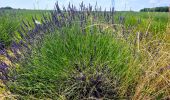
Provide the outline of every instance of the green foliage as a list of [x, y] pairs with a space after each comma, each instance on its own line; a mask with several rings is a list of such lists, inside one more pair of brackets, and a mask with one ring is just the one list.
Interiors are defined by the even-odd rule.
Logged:
[[[10, 34], [18, 33], [17, 32], [17, 31], [22, 23], [22, 20], [32, 22], [32, 16], [36, 16], [40, 22], [42, 17], [42, 14], [47, 13], [48, 15], [49, 11], [31, 10], [0, 10], [0, 42], [4, 42], [7, 46], [11, 43], [11, 38]], [[138, 28], [139, 29], [144, 31], [142, 32], [146, 31], [147, 28], [149, 23], [148, 19], [151, 18], [152, 18], [152, 24], [149, 31], [152, 32], [163, 32], [166, 28], [166, 26], [168, 22], [168, 14], [166, 13], [150, 13], [150, 14], [142, 12], [138, 13], [139, 12], [116, 12], [115, 17], [115, 23], [119, 23], [119, 16], [124, 16], [125, 18], [125, 25], [126, 27], [131, 26], [133, 26], [138, 24]], [[141, 23], [137, 24], [139, 19], [141, 19]], [[34, 24], [32, 23], [31, 23], [32, 25]]]
[[3, 9], [10, 10], [14, 8], [10, 7], [1, 7], [0, 9]]
[[[12, 40], [13, 36], [13, 34], [16, 34], [18, 29], [19, 29], [21, 24], [22, 24], [22, 20], [27, 21], [33, 22], [32, 21], [32, 16], [35, 16], [35, 14], [40, 21], [40, 16], [42, 15], [42, 11], [38, 11], [37, 9], [37, 11], [25, 10], [12, 10], [0, 9], [0, 42], [2, 42], [7, 46], [9, 46]], [[43, 11], [44, 13], [46, 12], [44, 11]], [[33, 25], [32, 22], [31, 24]]]
[[[113, 33], [111, 29], [106, 30], [101, 33], [97, 27], [97, 26], [90, 27], [85, 29], [85, 34], [82, 33], [81, 28], [79, 24], [75, 23], [70, 27], [63, 27], [59, 29], [61, 30], [56, 30], [52, 33], [48, 33], [44, 40], [43, 40], [42, 44], [37, 44], [33, 50], [33, 54], [25, 58], [21, 64], [18, 70], [17, 81], [11, 84], [11, 91], [17, 94], [21, 94], [23, 96], [27, 96], [31, 95], [38, 98], [46, 98], [44, 97], [52, 98], [56, 98], [60, 95], [66, 95], [68, 99], [71, 94], [75, 92], [70, 92], [70, 94], [64, 94], [66, 90], [71, 87], [71, 82], [67, 82], [68, 78], [71, 81], [72, 77], [77, 77], [73, 74], [76, 70], [75, 65], [77, 65], [82, 69], [84, 74], [88, 75], [92, 74], [94, 76], [97, 72], [96, 68], [102, 69], [103, 66], [108, 66], [112, 73], [107, 72], [106, 74], [109, 80], [105, 81], [115, 81], [110, 78], [112, 77], [116, 77], [118, 82], [122, 81], [126, 75], [131, 80], [126, 80], [129, 82], [135, 81], [134, 76], [137, 71], [129, 73], [128, 67], [128, 63], [132, 57], [131, 50], [129, 46], [125, 44], [123, 40], [117, 38], [117, 33]], [[76, 83], [72, 83], [72, 85], [81, 83], [81, 81]], [[92, 27], [95, 31], [89, 31]], [[87, 68], [83, 70], [83, 66]], [[106, 83], [109, 85], [112, 83]], [[77, 87], [77, 93], [79, 90]], [[106, 86], [101, 86], [104, 88]], [[76, 95], [79, 97], [81, 95]], [[137, 66], [133, 66], [134, 68]], [[88, 80], [87, 83], [84, 84], [88, 84]], [[116, 92], [118, 93], [118, 89]]]
[[[12, 76], [16, 77], [15, 81], [8, 82], [10, 91], [15, 95], [17, 99], [59, 99], [63, 98], [68, 99], [81, 99], [82, 94], [85, 95], [90, 95], [90, 91], [86, 91], [90, 88], [91, 92], [95, 91], [96, 87], [90, 85], [94, 83], [92, 83], [91, 78], [95, 80], [98, 78], [98, 74], [102, 73], [102, 69], [107, 66], [110, 72], [105, 72], [101, 80], [102, 84], [98, 87], [102, 88], [105, 93], [114, 93], [113, 97], [114, 99], [131, 98], [130, 96], [134, 96], [135, 92], [135, 89], [137, 89], [137, 84], [140, 84], [139, 77], [143, 79], [146, 71], [142, 69], [149, 69], [149, 66], [142, 66], [146, 64], [141, 63], [145, 57], [141, 56], [142, 52], [136, 50], [142, 48], [147, 45], [142, 42], [150, 42], [143, 40], [136, 40], [136, 32], [142, 32], [145, 34], [146, 30], [153, 35], [151, 36], [156, 36], [155, 34], [161, 35], [164, 33], [168, 23], [168, 13], [150, 13], [150, 14], [143, 12], [116, 12], [114, 17], [117, 31], [113, 30], [114, 29], [111, 24], [108, 23], [99, 15], [97, 22], [92, 24], [93, 16], [87, 17], [86, 22], [86, 27], [84, 27], [84, 32], [82, 32], [82, 28], [80, 24], [76, 21], [69, 26], [65, 26], [60, 28], [55, 29], [53, 32], [47, 32], [47, 33], [40, 44], [38, 40], [31, 49], [32, 54], [23, 54], [20, 62], [16, 64], [16, 68], [17, 74], [12, 72]], [[38, 14], [38, 19], [41, 20], [41, 11], [38, 11], [18, 10], [13, 20], [12, 21], [10, 16], [11, 12], [7, 11], [9, 19], [8, 20], [4, 17], [0, 17], [3, 23], [0, 27], [1, 30], [3, 30], [0, 35], [2, 39], [6, 44], [10, 44], [11, 38], [8, 34], [17, 30], [19, 25], [18, 23], [21, 23], [22, 19], [30, 21], [32, 20], [32, 15]], [[76, 80], [82, 73], [85, 74], [87, 79], [84, 81], [80, 80]], [[120, 22], [120, 16], [124, 16], [124, 21]], [[161, 94], [156, 98], [160, 99], [165, 95]], [[82, 71], [77, 72], [76, 66], [78, 66]], [[108, 90], [115, 91], [113, 92], [105, 92]], [[102, 26], [95, 26], [96, 23]], [[148, 39], [152, 41], [152, 37]], [[147, 46], [143, 49], [147, 50]], [[103, 26], [102, 27], [103, 23], [107, 23]], [[120, 33], [125, 31], [125, 34]], [[96, 13], [99, 14], [104, 14], [102, 13]], [[34, 25], [31, 23], [32, 27]], [[135, 44], [138, 42], [140, 44]], [[120, 29], [119, 24], [121, 27]], [[127, 35], [128, 33], [129, 37]]]
[[157, 7], [153, 8], [146, 8], [139, 10], [142, 12], [169, 12], [169, 7]]
[[0, 42], [2, 42], [6, 44], [7, 45], [9, 45], [11, 41], [11, 35], [13, 34], [14, 30], [16, 30], [18, 26], [19, 22], [14, 19], [16, 18], [10, 17], [11, 16], [5, 13], [4, 13], [0, 15], [3, 15], [1, 16], [0, 17]]

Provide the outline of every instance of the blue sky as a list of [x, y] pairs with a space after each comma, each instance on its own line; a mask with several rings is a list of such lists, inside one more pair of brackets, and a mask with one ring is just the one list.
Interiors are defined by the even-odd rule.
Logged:
[[[10, 6], [14, 8], [18, 8], [35, 9], [53, 9], [54, 7], [55, 2], [58, 1], [61, 7], [62, 6], [67, 6], [69, 3], [70, 2], [76, 6], [79, 7], [79, 5], [81, 2], [82, 1], [84, 2], [84, 4], [88, 5], [89, 3], [94, 6], [96, 3], [96, 1], [97, 1], [98, 5], [102, 7], [104, 9], [105, 7], [108, 11], [112, 5], [113, 5], [112, 0], [4, 0], [0, 0], [0, 7]], [[164, 6], [169, 6], [170, 4], [170, 0], [114, 0], [114, 3], [115, 9], [120, 11], [123, 10], [130, 10], [138, 11], [143, 8], [147, 7]]]

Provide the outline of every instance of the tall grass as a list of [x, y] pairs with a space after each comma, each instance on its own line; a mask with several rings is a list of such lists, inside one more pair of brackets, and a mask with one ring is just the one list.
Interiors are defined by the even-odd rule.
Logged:
[[[130, 51], [126, 51], [129, 47], [123, 44], [121, 40], [114, 39], [115, 37], [109, 32], [101, 33], [98, 31], [92, 33], [86, 32], [86, 34], [82, 34], [79, 29], [80, 28], [73, 25], [69, 30], [65, 29], [61, 29], [65, 33], [59, 33], [62, 31], [52, 33], [47, 36], [44, 41], [43, 39], [42, 47], [37, 49], [33, 50], [34, 54], [32, 55], [33, 57], [27, 59], [27, 63], [22, 64], [23, 68], [19, 69], [18, 74], [18, 80], [14, 84], [14, 91], [20, 93], [24, 93], [24, 95], [29, 95], [27, 94], [39, 96], [40, 95], [44, 96], [43, 93], [47, 93], [50, 97], [54, 96], [56, 98], [55, 94], [65, 95], [61, 93], [65, 91], [70, 91], [70, 94], [67, 94], [68, 96], [75, 92], [79, 91], [80, 87], [74, 88], [78, 91], [73, 90], [67, 90], [69, 85], [80, 85], [83, 81], [79, 80], [79, 81], [74, 80], [74, 78], [82, 77], [78, 74], [88, 75], [84, 77], [88, 78], [86, 79], [88, 85], [89, 78], [96, 79], [95, 74], [100, 74], [97, 69], [100, 71], [101, 69], [105, 70], [104, 67], [108, 67], [111, 71], [114, 76], [108, 76], [109, 72], [105, 73], [108, 79], [112, 77], [118, 77], [118, 80], [104, 80], [105, 82], [109, 81], [113, 81], [120, 82], [119, 78], [122, 78], [129, 73], [127, 72], [128, 66], [127, 64], [131, 57]], [[75, 83], [65, 83], [69, 79], [75, 81]], [[76, 66], [81, 69], [80, 73], [76, 73]], [[80, 98], [80, 94], [77, 94], [76, 98]], [[65, 84], [65, 86], [59, 87], [60, 85]], [[103, 85], [101, 88], [105, 88]], [[77, 76], [74, 76], [74, 72], [75, 74]], [[31, 87], [30, 89], [27, 87]], [[114, 85], [113, 88], [114, 90]]]
[[[32, 20], [32, 16], [36, 16], [38, 19], [39, 20], [40, 20], [40, 16], [42, 16], [42, 11], [36, 10], [38, 11], [24, 10], [5, 10], [1, 9], [0, 12], [0, 43], [6, 44], [5, 45], [5, 47], [11, 46], [10, 45], [13, 39], [13, 34], [15, 34], [19, 28], [20, 28], [23, 23], [21, 22], [26, 21], [27, 21], [31, 22]], [[46, 11], [43, 11], [43, 13], [46, 13]], [[29, 24], [33, 25], [32, 23]]]
[[0, 16], [1, 14], [0, 19], [0, 42], [4, 42], [2, 43], [9, 45], [11, 40], [10, 34], [11, 35], [12, 34], [14, 30], [16, 30], [17, 27], [19, 22], [13, 19], [15, 18], [11, 17], [11, 18], [7, 16], [10, 16], [6, 13], [4, 12], [6, 11], [0, 11]]

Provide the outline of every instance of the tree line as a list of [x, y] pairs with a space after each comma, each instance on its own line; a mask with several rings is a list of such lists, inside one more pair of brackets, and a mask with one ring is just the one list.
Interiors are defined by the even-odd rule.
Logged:
[[1, 7], [0, 9], [14, 9], [11, 7]]
[[140, 10], [140, 12], [169, 12], [170, 8], [169, 10], [169, 7], [157, 7], [153, 8], [145, 8]]

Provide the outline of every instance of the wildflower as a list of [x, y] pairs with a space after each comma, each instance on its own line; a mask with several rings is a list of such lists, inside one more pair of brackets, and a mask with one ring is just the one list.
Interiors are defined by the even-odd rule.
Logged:
[[89, 11], [91, 12], [92, 11], [92, 7], [89, 3]]
[[80, 10], [83, 11], [84, 7], [83, 0], [82, 3], [80, 5]]
[[12, 57], [6, 52], [5, 55], [8, 60], [12, 62], [14, 61], [14, 58]]
[[4, 55], [5, 53], [5, 49], [1, 50], [0, 51], [0, 55]]
[[6, 63], [2, 62], [1, 64], [0, 62], [0, 71], [1, 75], [0, 73], [0, 79], [3, 80], [8, 80], [8, 65]]
[[77, 78], [76, 76], [76, 80], [86, 81], [86, 77], [81, 71], [80, 74]]
[[4, 69], [8, 68], [7, 64], [3, 62], [0, 64], [0, 70], [4, 70]]
[[122, 24], [125, 22], [125, 18], [122, 16], [120, 16], [119, 19], [119, 23]]
[[58, 1], [55, 5], [56, 9], [58, 13], [61, 13], [61, 10], [58, 4]]
[[42, 24], [40, 23], [42, 22], [40, 22], [36, 20], [35, 19], [35, 23], [38, 25]]
[[0, 50], [3, 50], [5, 47], [6, 46], [2, 43], [0, 43]]

